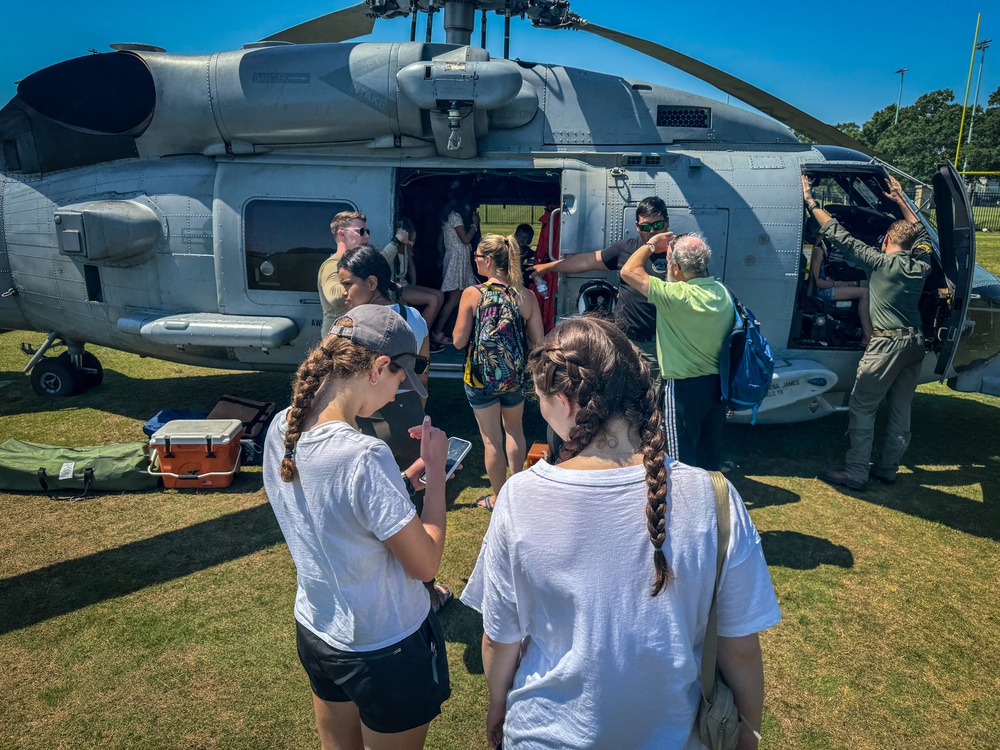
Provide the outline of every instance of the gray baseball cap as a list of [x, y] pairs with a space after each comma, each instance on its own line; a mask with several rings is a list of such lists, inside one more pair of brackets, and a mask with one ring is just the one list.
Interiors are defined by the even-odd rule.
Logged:
[[353, 326], [334, 325], [328, 334], [348, 339], [357, 344], [389, 357], [391, 362], [403, 368], [406, 373], [406, 386], [423, 398], [427, 398], [427, 391], [416, 375], [426, 372], [429, 365], [428, 358], [420, 356], [414, 334], [402, 317], [388, 306], [365, 304], [353, 308], [335, 322], [350, 320]]

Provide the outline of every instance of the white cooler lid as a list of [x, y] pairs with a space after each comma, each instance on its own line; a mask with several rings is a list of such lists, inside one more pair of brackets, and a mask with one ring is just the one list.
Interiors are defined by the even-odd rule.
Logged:
[[213, 445], [225, 444], [233, 441], [243, 429], [243, 423], [238, 419], [219, 419], [211, 420], [204, 419], [200, 420], [172, 420], [161, 427], [150, 438], [150, 445], [163, 445], [168, 437], [171, 444], [177, 445], [190, 444], [205, 444], [210, 437]]

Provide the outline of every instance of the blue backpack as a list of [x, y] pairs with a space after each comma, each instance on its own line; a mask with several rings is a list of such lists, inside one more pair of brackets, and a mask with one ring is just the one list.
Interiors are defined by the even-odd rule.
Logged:
[[724, 343], [720, 358], [720, 372], [722, 399], [731, 411], [752, 411], [751, 424], [755, 424], [757, 412], [770, 387], [774, 369], [774, 356], [766, 339], [761, 333], [758, 321], [752, 312], [729, 292], [735, 313], [734, 326]]

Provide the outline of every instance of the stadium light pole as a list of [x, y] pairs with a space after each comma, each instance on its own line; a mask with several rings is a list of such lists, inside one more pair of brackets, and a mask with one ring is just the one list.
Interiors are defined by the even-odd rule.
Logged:
[[974, 66], [975, 52], [977, 51], [979, 39], [978, 35], [980, 27], [982, 13], [977, 14], [977, 21], [972, 52], [970, 60], [970, 65], [962, 111], [955, 156], [953, 163], [956, 169], [958, 168], [962, 137], [964, 133], [964, 126], [969, 92], [971, 85], [971, 79]]
[[[977, 43], [975, 49], [981, 51], [981, 59], [973, 108], [970, 115], [969, 128], [967, 139], [967, 145], [971, 144], [974, 122], [978, 101], [984, 64], [985, 51], [988, 47], [992, 39], [986, 39]], [[968, 171], [968, 160], [967, 156], [963, 161], [962, 172]]]
[[909, 69], [908, 67], [904, 67], [897, 70], [895, 73], [901, 75], [896, 109], [893, 126], [894, 125], [898, 124], [898, 119], [901, 100], [901, 96], [905, 74]]
[[981, 59], [973, 108], [970, 117], [970, 123], [967, 144], [971, 142], [974, 120], [979, 96], [984, 64], [985, 52], [992, 40], [993, 39], [986, 39], [981, 41], [976, 45], [976, 49], [981, 51]]

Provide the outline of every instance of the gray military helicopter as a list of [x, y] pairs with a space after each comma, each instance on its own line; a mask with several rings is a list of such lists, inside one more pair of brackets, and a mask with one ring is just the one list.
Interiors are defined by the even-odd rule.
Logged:
[[[881, 192], [888, 169], [847, 135], [737, 78], [663, 46], [589, 23], [572, 12], [565, 0], [367, 0], [228, 52], [180, 57], [146, 45], [112, 45], [115, 51], [68, 60], [27, 76], [0, 116], [0, 327], [48, 334], [41, 346], [24, 345], [33, 387], [42, 396], [67, 396], [101, 383], [102, 369], [86, 342], [182, 363], [237, 369], [292, 370], [319, 336], [321, 315], [315, 283], [318, 266], [330, 253], [329, 218], [340, 210], [362, 210], [386, 240], [395, 216], [410, 216], [425, 239], [439, 233], [439, 209], [456, 184], [474, 204], [553, 206], [563, 253], [596, 249], [634, 233], [634, 206], [654, 193], [667, 201], [673, 231], [703, 231], [714, 249], [713, 272], [756, 312], [779, 359], [772, 390], [758, 415], [760, 422], [803, 421], [844, 409], [862, 346], [849, 310], [823, 309], [810, 294], [806, 254], [811, 234], [802, 201], [799, 175], [811, 175], [828, 209], [861, 239], [875, 240], [899, 211]], [[997, 390], [1000, 334], [996, 311], [974, 293], [974, 227], [962, 180], [945, 164], [933, 180], [935, 269], [925, 294], [925, 326], [930, 342], [924, 375], [965, 391]], [[527, 61], [499, 58], [471, 42], [478, 13], [500, 15], [509, 40], [511, 19], [526, 16], [536, 28], [578, 30], [603, 36], [695, 75], [778, 120], [699, 96], [622, 77]], [[371, 31], [376, 19], [410, 19], [409, 43], [349, 43]], [[555, 305], [560, 316], [577, 311], [579, 291], [596, 276], [563, 278]], [[442, 13], [447, 43], [429, 42], [436, 14]], [[420, 13], [426, 16], [425, 41], [417, 41]], [[458, 364], [435, 365], [439, 374], [455, 374]], [[50, 348], [64, 342], [67, 352], [47, 357]], [[789, 128], [821, 144], [803, 143]]]

